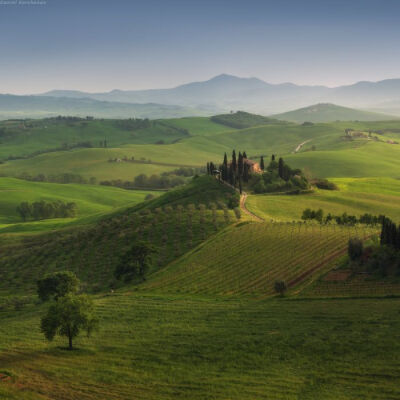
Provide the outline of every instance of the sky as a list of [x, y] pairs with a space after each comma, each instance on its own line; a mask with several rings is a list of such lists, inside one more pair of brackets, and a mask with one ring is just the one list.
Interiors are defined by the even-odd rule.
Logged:
[[293, 82], [297, 84], [337, 86], [364, 80], [375, 81], [390, 78], [400, 78], [400, 0], [239, 0], [0, 0], [0, 93], [31, 94], [56, 89], [73, 89], [94, 92], [108, 91], [114, 89], [129, 90], [172, 87], [188, 82], [206, 80], [223, 73], [244, 77], [257, 77], [269, 83]]

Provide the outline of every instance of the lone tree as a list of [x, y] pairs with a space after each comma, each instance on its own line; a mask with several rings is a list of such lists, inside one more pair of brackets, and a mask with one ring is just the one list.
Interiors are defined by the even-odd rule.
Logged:
[[285, 293], [287, 289], [286, 283], [283, 281], [276, 281], [274, 285], [274, 288], [277, 293], [281, 295], [279, 296], [284, 296]]
[[39, 298], [43, 301], [47, 301], [51, 299], [57, 300], [61, 297], [65, 296], [69, 293], [76, 293], [79, 289], [79, 281], [75, 274], [71, 272], [67, 271], [61, 271], [45, 277], [37, 281], [37, 291]]
[[143, 281], [147, 278], [145, 276], [151, 263], [151, 255], [156, 252], [155, 247], [150, 243], [146, 241], [137, 241], [126, 254], [122, 257], [120, 262], [116, 268], [114, 274], [117, 279], [121, 279], [124, 278], [126, 282], [131, 280], [137, 276], [141, 277]]
[[85, 331], [89, 338], [91, 334], [98, 326], [98, 321], [94, 314], [94, 306], [92, 300], [86, 295], [75, 295], [70, 293], [60, 298], [50, 306], [46, 314], [41, 321], [41, 330], [44, 334], [47, 340], [52, 341], [56, 335], [63, 336], [68, 338], [68, 349], [73, 350], [73, 339], [79, 335], [81, 331]]

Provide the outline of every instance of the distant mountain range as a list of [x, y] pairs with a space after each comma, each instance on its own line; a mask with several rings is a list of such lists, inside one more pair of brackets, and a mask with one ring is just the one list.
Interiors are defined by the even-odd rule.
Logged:
[[32, 96], [0, 95], [0, 116], [11, 115], [70, 114], [78, 115], [89, 114], [98, 117], [120, 117], [124, 118], [128, 116], [156, 118], [201, 115], [210, 115], [218, 113], [239, 110], [266, 115], [281, 113], [319, 103], [334, 103], [343, 106], [396, 115], [400, 116], [400, 79], [393, 79], [376, 82], [359, 82], [352, 85], [330, 88], [322, 86], [303, 86], [290, 83], [270, 84], [256, 78], [243, 78], [223, 74], [206, 81], [189, 83], [169, 89], [133, 90], [117, 90], [101, 93], [91, 93], [67, 90], [56, 90]]
[[77, 98], [69, 97], [43, 96], [26, 96], [4, 95], [0, 95], [0, 119], [19, 118], [35, 118], [48, 117], [60, 115], [78, 116], [82, 117], [89, 116], [93, 116], [99, 118], [149, 118], [153, 119], [164, 118], [182, 117], [190, 115], [209, 115], [210, 112], [177, 105], [147, 103], [143, 104], [101, 101], [86, 97]]
[[284, 113], [273, 115], [274, 118], [287, 121], [300, 123], [305, 122], [311, 122], [315, 123], [320, 122], [349, 121], [376, 121], [391, 120], [399, 118], [399, 117], [378, 113], [359, 110], [335, 105], [336, 104], [324, 103], [318, 104], [295, 110]]
[[195, 82], [168, 89], [158, 89], [134, 91], [115, 90], [104, 93], [90, 93], [75, 91], [56, 90], [43, 94], [47, 96], [81, 98], [89, 97], [95, 100], [130, 103], [153, 103], [175, 105], [195, 108], [200, 107], [215, 111], [228, 110], [241, 110], [260, 113], [266, 115], [283, 112], [317, 103], [333, 103], [345, 106], [385, 112], [396, 110], [396, 114], [400, 114], [400, 79], [393, 79], [376, 82], [359, 82], [352, 85], [330, 88], [322, 86], [301, 86], [290, 83], [276, 84], [270, 84], [256, 78], [242, 78], [224, 74], [202, 82]]

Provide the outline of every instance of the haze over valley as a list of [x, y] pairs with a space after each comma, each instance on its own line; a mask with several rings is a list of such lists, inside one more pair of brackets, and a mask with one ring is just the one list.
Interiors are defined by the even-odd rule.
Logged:
[[392, 0], [316, 1], [201, 0], [91, 1], [43, 0], [0, 3], [0, 23], [5, 33], [1, 42], [0, 113], [0, 400], [133, 400], [211, 399], [218, 400], [316, 400], [400, 400], [400, 58], [398, 50], [400, 4]]

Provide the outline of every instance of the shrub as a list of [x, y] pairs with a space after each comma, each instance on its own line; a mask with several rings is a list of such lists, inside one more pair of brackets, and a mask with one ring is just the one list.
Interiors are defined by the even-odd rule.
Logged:
[[350, 238], [348, 244], [348, 252], [349, 258], [353, 261], [360, 259], [363, 253], [363, 242], [358, 238]]
[[285, 296], [284, 295], [287, 289], [286, 283], [283, 281], [276, 281], [274, 285], [274, 288], [277, 293], [281, 296]]

